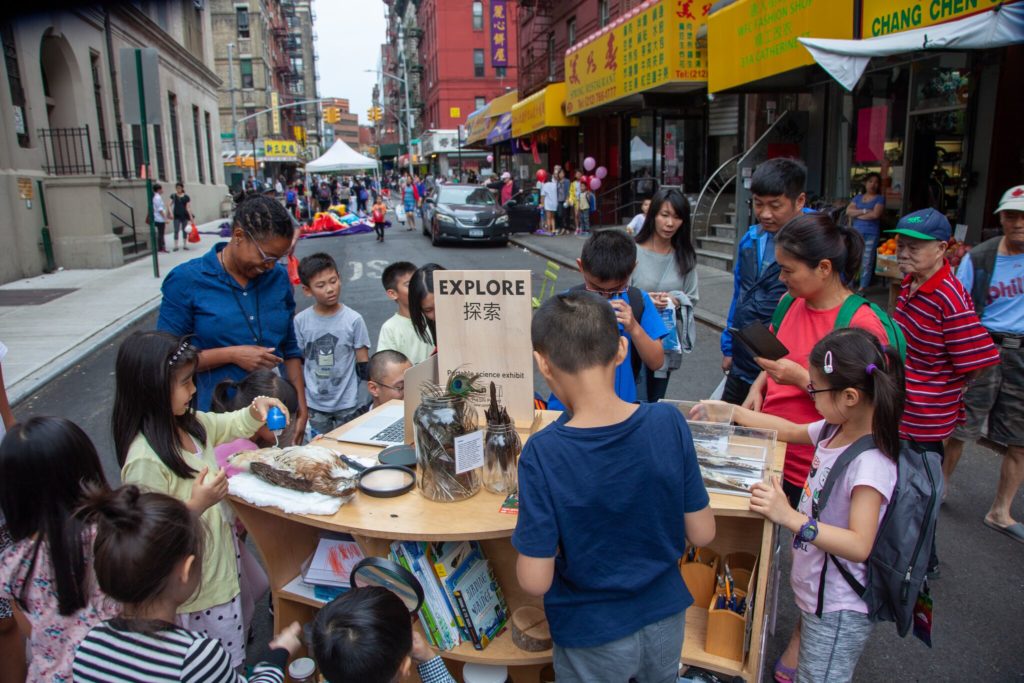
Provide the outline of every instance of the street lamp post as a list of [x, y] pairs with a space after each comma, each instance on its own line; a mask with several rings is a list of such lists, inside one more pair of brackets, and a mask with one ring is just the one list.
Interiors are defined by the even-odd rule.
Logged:
[[[238, 162], [239, 153], [237, 135], [237, 120], [236, 97], [234, 82], [233, 51], [235, 47], [235, 43], [227, 43], [227, 49], [229, 68], [229, 86], [231, 107], [232, 123], [232, 135], [234, 150], [235, 161]], [[243, 178], [244, 176], [244, 168], [243, 170]]]
[[[413, 122], [409, 99], [408, 82], [407, 78], [402, 78], [396, 75], [380, 70], [368, 69], [364, 71], [374, 73], [378, 73], [383, 76], [396, 80], [403, 86], [408, 134], [406, 139], [407, 143], [407, 152], [409, 159], [410, 176], [412, 171], [413, 147], [412, 141], [413, 137]], [[403, 55], [403, 64], [405, 63]]]

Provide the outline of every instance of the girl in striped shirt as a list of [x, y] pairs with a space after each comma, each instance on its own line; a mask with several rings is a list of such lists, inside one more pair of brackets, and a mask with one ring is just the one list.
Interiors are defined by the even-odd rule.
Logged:
[[[84, 509], [96, 525], [95, 572], [101, 590], [124, 605], [120, 615], [94, 626], [78, 646], [73, 663], [74, 682], [90, 683], [241, 683], [246, 680], [232, 668], [230, 655], [219, 640], [177, 626], [177, 611], [200, 585], [204, 534], [201, 521], [180, 500], [157, 492], [143, 492], [131, 484], [112, 492], [92, 491]], [[269, 643], [270, 654], [254, 668], [250, 683], [283, 683], [285, 662], [301, 648], [298, 623], [293, 623]]]

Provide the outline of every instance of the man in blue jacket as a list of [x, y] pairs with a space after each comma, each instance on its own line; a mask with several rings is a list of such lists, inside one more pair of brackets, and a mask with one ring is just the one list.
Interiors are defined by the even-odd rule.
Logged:
[[741, 343], [734, 343], [730, 329], [740, 329], [756, 321], [768, 324], [774, 310], [787, 288], [779, 279], [780, 268], [775, 260], [775, 234], [790, 220], [803, 212], [806, 201], [805, 187], [806, 169], [802, 163], [793, 159], [775, 158], [760, 164], [755, 170], [751, 179], [753, 213], [759, 222], [750, 227], [739, 243], [734, 268], [734, 291], [726, 326], [721, 336], [722, 368], [728, 375], [722, 400], [741, 405], [747, 398], [751, 385], [761, 371], [749, 350]]

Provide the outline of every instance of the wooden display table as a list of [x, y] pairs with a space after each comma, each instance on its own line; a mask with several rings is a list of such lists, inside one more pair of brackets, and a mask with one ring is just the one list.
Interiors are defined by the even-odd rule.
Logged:
[[[396, 498], [373, 498], [359, 493], [332, 516], [286, 514], [278, 508], [255, 506], [233, 496], [228, 498], [257, 545], [268, 572], [273, 597], [275, 633], [291, 622], [309, 623], [323, 604], [301, 582], [301, 565], [314, 551], [321, 531], [348, 533], [354, 537], [366, 555], [386, 556], [393, 540], [449, 541], [479, 540], [511, 611], [523, 605], [542, 606], [542, 599], [525, 594], [519, 587], [515, 567], [517, 554], [509, 541], [518, 517], [498, 512], [505, 497], [482, 490], [471, 498], [453, 504], [429, 501], [417, 489]], [[712, 493], [711, 506], [716, 515], [717, 535], [711, 547], [721, 555], [740, 550], [758, 555], [755, 599], [752, 612], [750, 649], [744, 661], [716, 657], [704, 651], [708, 609], [696, 605], [687, 611], [682, 662], [758, 681], [765, 637], [767, 594], [776, 540], [776, 527], [749, 511], [747, 498]], [[541, 668], [552, 661], [551, 651], [527, 652], [516, 648], [508, 628], [482, 651], [475, 650], [469, 642], [440, 653], [458, 679], [462, 661], [508, 665], [514, 683], [537, 683]], [[336, 444], [327, 444], [349, 455], [374, 456], [379, 448], [344, 442], [344, 433], [368, 418], [368, 414], [330, 433]], [[781, 443], [776, 447], [774, 471], [780, 472], [786, 445]], [[557, 412], [541, 412], [541, 428], [558, 418]]]

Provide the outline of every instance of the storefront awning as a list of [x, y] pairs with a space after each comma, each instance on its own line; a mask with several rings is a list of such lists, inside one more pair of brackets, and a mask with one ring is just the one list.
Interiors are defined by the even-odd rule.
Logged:
[[708, 75], [707, 50], [697, 45], [697, 31], [706, 21], [707, 3], [673, 3], [668, 0], [648, 0], [604, 28], [569, 48], [565, 55], [566, 93], [565, 114], [571, 116], [644, 92], [683, 92], [703, 87]]
[[712, 93], [739, 87], [814, 63], [810, 55], [801, 45], [797, 38], [808, 36], [827, 38], [849, 39], [853, 37], [854, 0], [803, 0], [799, 2], [769, 5], [761, 0], [739, 0], [708, 15], [708, 90]]
[[511, 132], [514, 137], [521, 137], [542, 129], [552, 127], [569, 127], [578, 125], [578, 119], [566, 116], [563, 109], [566, 97], [566, 86], [564, 82], [559, 82], [551, 84], [514, 105], [511, 110], [512, 119]]
[[486, 136], [486, 145], [491, 146], [509, 140], [512, 136], [511, 128], [512, 122], [512, 115], [510, 112], [501, 115], [494, 126]]
[[512, 90], [492, 100], [483, 107], [475, 111], [467, 117], [466, 126], [466, 137], [463, 144], [473, 144], [485, 140], [494, 127], [501, 115], [508, 113], [512, 110], [513, 105], [518, 101], [518, 91]]
[[996, 48], [1024, 42], [1024, 2], [1007, 6], [999, 6], [988, 12], [945, 23], [862, 40], [834, 40], [815, 38], [798, 38], [800, 42], [829, 74], [849, 91], [853, 90], [867, 66], [870, 58], [913, 52], [919, 50], [963, 50]]

